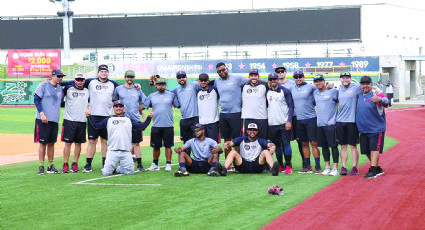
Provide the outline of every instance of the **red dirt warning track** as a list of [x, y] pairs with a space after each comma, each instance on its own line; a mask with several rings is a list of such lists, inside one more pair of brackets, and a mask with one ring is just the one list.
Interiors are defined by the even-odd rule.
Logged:
[[387, 174], [374, 179], [364, 179], [363, 177], [371, 164], [366, 164], [360, 168], [360, 176], [354, 177], [345, 176], [310, 197], [266, 225], [261, 229], [384, 229], [425, 229], [425, 156], [424, 152], [425, 136], [425, 108], [421, 107], [393, 109], [387, 111], [387, 135], [398, 140], [398, 144], [384, 152], [379, 163]]

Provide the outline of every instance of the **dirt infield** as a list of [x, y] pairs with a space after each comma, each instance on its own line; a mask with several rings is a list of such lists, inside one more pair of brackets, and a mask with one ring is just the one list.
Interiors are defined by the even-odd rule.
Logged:
[[[38, 160], [38, 148], [39, 144], [34, 142], [34, 136], [31, 134], [0, 134], [0, 165], [12, 164], [21, 162]], [[63, 151], [64, 143], [60, 141], [60, 137], [59, 136], [57, 142], [55, 145], [55, 157], [59, 157], [63, 156]], [[143, 141], [140, 146], [148, 146], [150, 142], [150, 136], [144, 136]], [[82, 154], [86, 154], [87, 143], [82, 145]], [[100, 140], [97, 146], [97, 151], [100, 151]], [[175, 137], [175, 142], [181, 141], [179, 137]], [[71, 155], [73, 155], [73, 149], [72, 147]]]
[[422, 120], [425, 116], [425, 108], [421, 107], [411, 108], [392, 109], [387, 112], [387, 135], [398, 140], [399, 144], [385, 151], [379, 162], [386, 174], [375, 179], [366, 179], [362, 178], [370, 166], [369, 162], [360, 168], [360, 177], [343, 177], [302, 202], [261, 229], [374, 229], [423, 229], [425, 224], [425, 210], [423, 206], [425, 202], [425, 194], [422, 190], [425, 183], [425, 174], [421, 173], [425, 163], [424, 151], [422, 146], [425, 141], [425, 124]]

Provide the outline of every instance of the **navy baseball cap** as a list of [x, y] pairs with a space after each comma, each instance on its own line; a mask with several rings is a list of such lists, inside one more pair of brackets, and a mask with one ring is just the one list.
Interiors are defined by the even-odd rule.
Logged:
[[259, 73], [258, 69], [252, 69], [249, 71], [249, 75], [254, 74], [260, 75], [259, 74]]
[[196, 131], [194, 130], [196, 129], [205, 129], [204, 125], [198, 123], [196, 124], [192, 127], [192, 130]]
[[98, 72], [103, 71], [101, 70], [105, 70], [109, 72], [108, 66], [106, 64], [102, 64], [98, 66]]
[[268, 80], [274, 79], [278, 79], [278, 75], [275, 73], [270, 73], [268, 76]]
[[185, 71], [180, 70], [180, 72], [179, 70], [176, 74], [176, 77], [181, 76], [186, 76], [186, 75]]
[[121, 100], [117, 100], [115, 101], [113, 106], [121, 105], [124, 106], [123, 102]]
[[372, 83], [372, 80], [369, 76], [365, 76], [361, 78], [360, 83]]
[[340, 77], [345, 77], [343, 76], [351, 77], [351, 73], [349, 72], [342, 72], [340, 75]]
[[54, 69], [52, 72], [52, 76], [67, 76], [61, 71], [63, 70], [58, 69]]
[[209, 80], [209, 75], [205, 73], [201, 73], [199, 76], [199, 80], [206, 80], [204, 81]]
[[276, 68], [275, 67], [275, 72], [277, 72], [279, 70], [284, 70], [286, 73], [286, 68], [284, 66], [280, 66]]
[[325, 80], [323, 76], [324, 75], [316, 75], [313, 80], [315, 82]]
[[304, 75], [303, 71], [299, 70], [298, 69], [295, 73], [294, 71], [293, 77], [299, 77], [297, 76], [304, 77]]

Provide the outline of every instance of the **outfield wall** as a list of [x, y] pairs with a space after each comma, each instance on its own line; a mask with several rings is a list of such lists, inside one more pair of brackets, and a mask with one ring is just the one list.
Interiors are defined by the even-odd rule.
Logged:
[[[26, 81], [20, 81], [12, 80], [14, 81], [5, 80], [0, 82], [0, 105], [34, 105], [34, 93], [38, 85], [41, 81], [40, 80]], [[149, 84], [149, 79], [142, 79], [140, 80], [135, 80], [135, 83], [141, 84], [143, 92], [148, 95], [157, 90]], [[339, 87], [340, 83], [339, 76], [336, 75], [332, 76], [333, 75], [327, 76], [325, 75], [326, 80], [335, 84], [336, 87]], [[167, 89], [172, 89], [178, 86], [178, 84], [175, 78], [166, 78], [167, 84]], [[379, 78], [379, 74], [371, 74], [373, 81], [377, 82]], [[306, 75], [306, 82], [313, 82], [313, 75]], [[354, 82], [359, 82], [362, 75], [360, 76], [352, 76]], [[121, 80], [114, 80], [121, 85], [125, 83], [125, 81], [120, 79]], [[189, 82], [198, 80], [196, 78], [189, 78], [188, 80]], [[261, 76], [261, 80], [267, 80], [267, 76]]]

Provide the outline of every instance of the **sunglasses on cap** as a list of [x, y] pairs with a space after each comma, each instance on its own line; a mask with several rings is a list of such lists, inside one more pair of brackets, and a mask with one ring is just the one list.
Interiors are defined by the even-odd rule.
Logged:
[[158, 83], [155, 85], [164, 86], [167, 84], [165, 83]]
[[203, 128], [194, 128], [193, 130], [196, 132], [203, 130]]
[[285, 73], [286, 71], [279, 69], [281, 70], [277, 70], [276, 73]]
[[202, 82], [208, 82], [208, 80], [204, 79], [198, 81]]
[[179, 75], [175, 77], [178, 79], [186, 78], [186, 75]]

